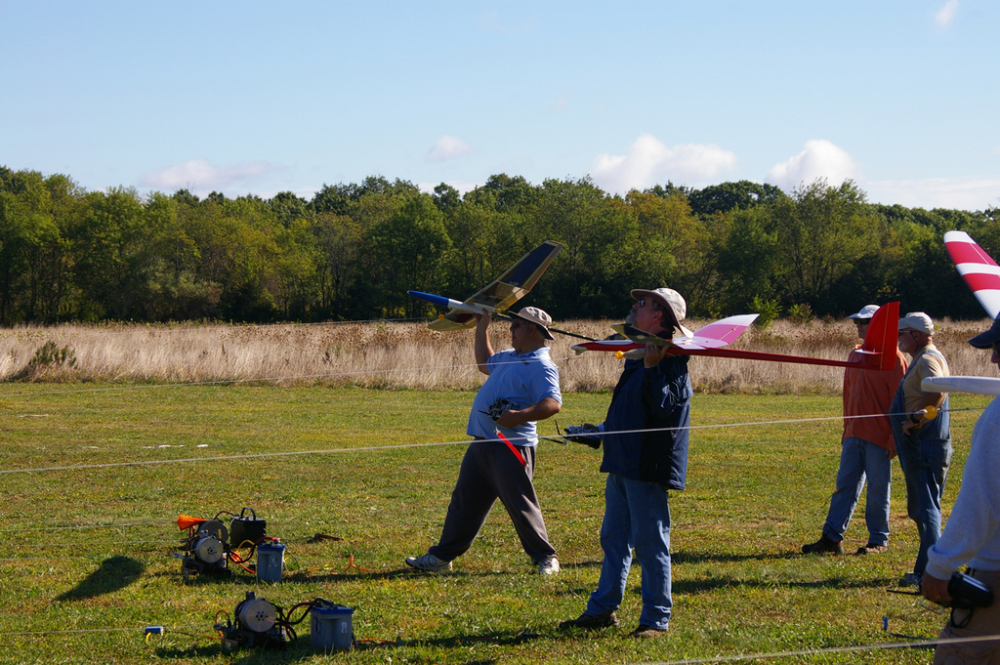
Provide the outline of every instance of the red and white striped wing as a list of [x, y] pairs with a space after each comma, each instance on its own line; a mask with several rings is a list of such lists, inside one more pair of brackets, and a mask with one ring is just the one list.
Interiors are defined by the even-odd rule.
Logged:
[[1000, 313], [1000, 267], [967, 233], [960, 231], [949, 231], [944, 236], [945, 245], [959, 272], [990, 317], [995, 319]]

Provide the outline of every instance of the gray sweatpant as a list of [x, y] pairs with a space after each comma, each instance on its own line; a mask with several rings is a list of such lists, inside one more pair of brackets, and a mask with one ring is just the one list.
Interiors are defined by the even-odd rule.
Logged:
[[439, 543], [428, 550], [441, 560], [450, 561], [467, 551], [478, 534], [497, 498], [502, 502], [510, 517], [526, 553], [537, 563], [555, 554], [555, 549], [549, 543], [543, 518], [532, 482], [536, 448], [524, 446], [517, 447], [527, 463], [523, 466], [504, 442], [475, 440], [469, 446], [463, 459], [447, 513], [443, 530]]

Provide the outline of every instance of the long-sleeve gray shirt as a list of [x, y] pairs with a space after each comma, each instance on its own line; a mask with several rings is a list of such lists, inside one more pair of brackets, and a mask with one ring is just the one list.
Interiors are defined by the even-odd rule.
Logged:
[[970, 453], [965, 466], [960, 492], [941, 538], [928, 551], [927, 572], [939, 579], [949, 579], [952, 573], [964, 564], [979, 570], [1000, 570], [1000, 398], [996, 398], [983, 413], [977, 422], [972, 436]]

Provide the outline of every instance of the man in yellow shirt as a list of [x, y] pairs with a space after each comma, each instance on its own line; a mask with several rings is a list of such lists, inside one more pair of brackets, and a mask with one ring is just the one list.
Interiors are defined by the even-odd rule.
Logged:
[[[906, 485], [908, 515], [917, 525], [920, 543], [913, 570], [905, 574], [901, 583], [905, 586], [920, 586], [927, 561], [927, 551], [939, 539], [941, 531], [941, 500], [952, 452], [947, 393], [924, 392], [920, 385], [924, 378], [950, 375], [947, 361], [933, 343], [933, 324], [929, 316], [922, 312], [911, 312], [899, 321], [899, 349], [911, 356], [911, 361], [890, 408], [890, 421]], [[935, 417], [923, 412], [932, 406], [939, 411]]]

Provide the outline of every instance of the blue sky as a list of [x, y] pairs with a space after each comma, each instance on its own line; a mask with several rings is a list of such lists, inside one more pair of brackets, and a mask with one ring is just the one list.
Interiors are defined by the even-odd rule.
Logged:
[[823, 176], [833, 185], [852, 177], [873, 201], [909, 206], [979, 209], [1000, 204], [1000, 4], [989, 0], [868, 0], [592, 2], [304, 2], [0, 0], [0, 165], [69, 175], [89, 191], [118, 186], [169, 193], [183, 186], [202, 196], [215, 189], [231, 196], [292, 191], [308, 199], [324, 184], [358, 182], [370, 175], [408, 180], [428, 189], [444, 181], [464, 192], [500, 172], [532, 181], [589, 177], [606, 190], [620, 193], [669, 181], [693, 187], [742, 179], [777, 184], [787, 191]]

